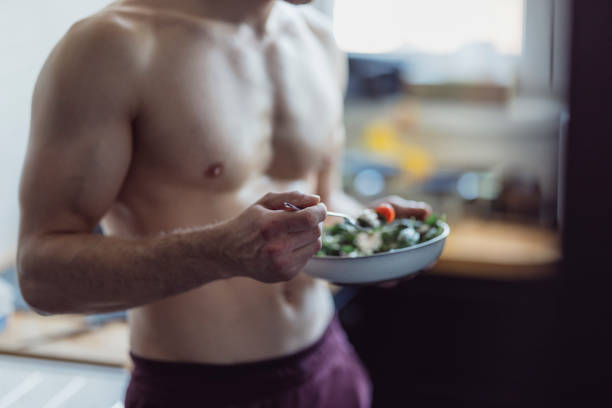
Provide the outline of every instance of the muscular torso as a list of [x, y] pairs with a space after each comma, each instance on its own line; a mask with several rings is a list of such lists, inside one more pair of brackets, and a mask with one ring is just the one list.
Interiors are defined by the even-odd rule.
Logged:
[[[132, 125], [133, 149], [130, 168], [118, 197], [101, 224], [108, 235], [136, 237], [214, 223], [235, 216], [267, 192], [296, 190], [316, 192], [319, 171], [329, 159], [330, 145], [341, 120], [341, 89], [327, 44], [311, 26], [306, 15], [295, 7], [278, 3], [274, 6], [264, 31], [258, 32], [248, 26], [193, 18], [173, 12], [141, 7], [135, 2], [126, 1], [115, 4], [103, 12], [120, 23], [133, 25], [145, 35], [142, 44], [147, 59], [139, 110]], [[290, 353], [316, 341], [331, 318], [333, 307], [327, 285], [301, 273], [289, 283], [264, 284], [248, 278], [233, 278], [216, 281], [193, 290], [130, 311], [131, 347], [136, 354], [155, 359], [223, 363], [256, 360]]]

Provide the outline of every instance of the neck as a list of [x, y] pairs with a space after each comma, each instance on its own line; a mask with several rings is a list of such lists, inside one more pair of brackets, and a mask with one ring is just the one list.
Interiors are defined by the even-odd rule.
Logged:
[[275, 0], [200, 0], [204, 5], [209, 14], [207, 17], [235, 23], [252, 23], [258, 25], [265, 23], [269, 15]]
[[246, 23], [260, 29], [265, 25], [275, 0], [145, 0], [150, 5], [155, 6], [168, 7], [195, 16], [199, 16], [215, 20], [238, 24]]

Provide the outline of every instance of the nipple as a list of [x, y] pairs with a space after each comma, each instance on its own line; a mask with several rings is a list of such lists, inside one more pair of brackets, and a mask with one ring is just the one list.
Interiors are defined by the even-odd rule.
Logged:
[[223, 172], [223, 163], [217, 162], [219, 163], [215, 163], [208, 167], [206, 171], [205, 172], [206, 177], [212, 178], [216, 178], [220, 176]]

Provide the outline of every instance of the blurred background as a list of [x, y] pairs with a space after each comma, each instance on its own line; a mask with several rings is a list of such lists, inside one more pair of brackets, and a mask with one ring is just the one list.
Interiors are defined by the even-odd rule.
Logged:
[[345, 106], [345, 120], [348, 141], [344, 165], [344, 188], [364, 201], [391, 193], [429, 202], [439, 212], [447, 214], [452, 230], [442, 257], [433, 271], [390, 291], [375, 288], [340, 291], [341, 317], [350, 337], [375, 380], [374, 406], [445, 406], [502, 407], [552, 406], [553, 368], [556, 363], [553, 334], [555, 308], [554, 283], [560, 267], [561, 159], [568, 120], [567, 103], [569, 74], [570, 2], [553, 0], [381, 0], [338, 0], [317, 4], [333, 16], [333, 31], [339, 46], [348, 54], [350, 73]]
[[[561, 259], [559, 235], [562, 194], [562, 155], [568, 121], [569, 49], [571, 16], [569, 0], [317, 0], [314, 5], [333, 19], [333, 33], [341, 49], [347, 53], [349, 74], [345, 104], [347, 143], [343, 166], [344, 189], [364, 202], [389, 194], [430, 202], [436, 211], [445, 214], [452, 229], [443, 256], [433, 271], [388, 291], [376, 288], [338, 290], [336, 299], [345, 329], [371, 373], [375, 385], [374, 406], [444, 406], [501, 407], [549, 406], [555, 354], [551, 348], [555, 306], [554, 285]], [[15, 285], [13, 262], [18, 222], [17, 187], [28, 136], [31, 93], [39, 70], [53, 46], [75, 21], [109, 4], [104, 0], [55, 0], [51, 2], [4, 0], [0, 3], [0, 55], [11, 57], [0, 64], [0, 201], [0, 265], [7, 294], [16, 300], [4, 310], [18, 309], [0, 336], [0, 351], [5, 354], [78, 362], [77, 366], [29, 366], [7, 358], [0, 363], [21, 374], [0, 375], [0, 406], [16, 406], [6, 397], [25, 381], [32, 390], [54, 371], [73, 394], [90, 387], [90, 393], [105, 395], [104, 406], [119, 407], [125, 372], [97, 372], [99, 366], [124, 367], [127, 360], [127, 334], [122, 314], [41, 318], [26, 311]]]
[[568, 22], [567, 2], [508, 0], [429, 1], [405, 0], [366, 1], [336, 0], [333, 9], [334, 33], [340, 47], [348, 53], [350, 74], [346, 104], [348, 146], [345, 169], [345, 186], [357, 196], [364, 198], [391, 192], [428, 201], [439, 211], [447, 213], [450, 220], [473, 216], [551, 226], [556, 225], [558, 165], [560, 127], [564, 113], [567, 82]]
[[[340, 47], [348, 54], [350, 73], [346, 102], [347, 151], [344, 177], [347, 190], [365, 200], [391, 192], [427, 200], [451, 219], [470, 215], [508, 219], [549, 226], [556, 226], [558, 157], [560, 126], [562, 122], [567, 84], [568, 1], [550, 0], [432, 0], [428, 1], [408, 0], [318, 0], [315, 5], [332, 17], [334, 34]], [[14, 247], [18, 220], [17, 185], [27, 141], [31, 96], [36, 77], [50, 50], [73, 22], [105, 6], [106, 0], [36, 2], [5, 0], [0, 5], [0, 25], [5, 33], [0, 39], [0, 51], [11, 58], [0, 66], [0, 88], [4, 97], [0, 100], [0, 193], [4, 199], [0, 203], [0, 250], [7, 251]]]

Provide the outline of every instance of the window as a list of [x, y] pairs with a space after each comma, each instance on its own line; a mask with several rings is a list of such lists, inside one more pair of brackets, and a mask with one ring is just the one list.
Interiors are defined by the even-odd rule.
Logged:
[[463, 82], [489, 82], [507, 85], [513, 83], [522, 49], [524, 0], [377, 0], [336, 0], [334, 8], [334, 34], [340, 47], [349, 53], [368, 54], [391, 54], [404, 57], [409, 61], [410, 81], [414, 83]]

